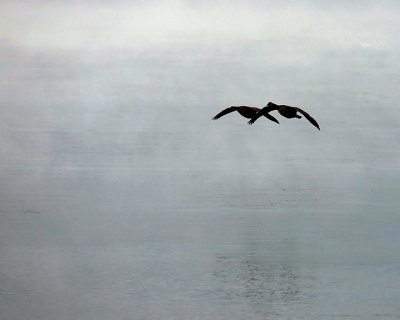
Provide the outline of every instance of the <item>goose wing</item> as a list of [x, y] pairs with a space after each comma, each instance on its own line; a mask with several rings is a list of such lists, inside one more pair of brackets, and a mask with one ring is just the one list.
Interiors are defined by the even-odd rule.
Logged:
[[259, 118], [262, 116], [264, 116], [268, 118], [270, 120], [278, 123], [279, 124], [278, 120], [269, 114], [270, 110], [271, 111], [276, 109], [266, 106], [268, 107], [265, 107], [260, 110], [252, 117], [250, 121], [248, 121], [248, 124], [251, 125]]
[[320, 129], [319, 125], [315, 119], [311, 117], [308, 113], [301, 109], [296, 107], [295, 109], [302, 114], [303, 114], [306, 119], [317, 128], [318, 128], [319, 131]]
[[[268, 113], [267, 113], [263, 114], [263, 115], [270, 120], [275, 122], [279, 124], [279, 122], [276, 118], [272, 116]], [[252, 119], [248, 122], [250, 123], [248, 124], [253, 124], [251, 123], [250, 122]]]
[[237, 110], [237, 107], [232, 106], [230, 107], [229, 107], [223, 110], [215, 116], [211, 119], [213, 120], [216, 120], [225, 115], [235, 111]]

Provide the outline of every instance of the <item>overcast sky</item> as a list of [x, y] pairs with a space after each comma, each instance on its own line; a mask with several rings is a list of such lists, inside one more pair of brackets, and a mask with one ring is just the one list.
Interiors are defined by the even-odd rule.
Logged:
[[[348, 125], [347, 129], [364, 125], [369, 128], [376, 123], [397, 126], [398, 108], [389, 109], [388, 103], [398, 95], [400, 12], [398, 1], [284, 1], [253, 1], [225, 2], [167, 1], [1, 1], [0, 6], [0, 65], [2, 72], [0, 83], [2, 108], [1, 127], [6, 138], [10, 135], [10, 128], [58, 128], [72, 132], [79, 130], [90, 133], [94, 130], [144, 128], [149, 132], [163, 128], [178, 128], [175, 124], [191, 117], [192, 127], [206, 128], [212, 116], [224, 106], [235, 104], [263, 105], [269, 101], [305, 106], [322, 123], [321, 128], [331, 124], [339, 125], [346, 121], [357, 122], [354, 126]], [[10, 149], [14, 149], [15, 140], [4, 138]], [[360, 119], [359, 108], [367, 110]], [[345, 117], [342, 111], [346, 109], [346, 120], [333, 120]], [[371, 143], [370, 139], [364, 139], [362, 143]]]
[[94, 1], [2, 1], [0, 5], [0, 37], [3, 43], [20, 46], [34, 50], [63, 49], [63, 50], [116, 48], [123, 49], [150, 47], [161, 48], [172, 43], [230, 41], [236, 39], [259, 40], [272, 40], [295, 37], [304, 37], [321, 42], [321, 44], [348, 49], [357, 46], [372, 46], [378, 48], [398, 47], [398, 42], [393, 43], [393, 37], [399, 32], [399, 7], [396, 1], [325, 1], [287, 1], [281, 5], [279, 0], [267, 2], [262, 1], [220, 2], [216, 4], [212, 2], [180, 1], [157, 2], [137, 1], [116, 1], [110, 2]]

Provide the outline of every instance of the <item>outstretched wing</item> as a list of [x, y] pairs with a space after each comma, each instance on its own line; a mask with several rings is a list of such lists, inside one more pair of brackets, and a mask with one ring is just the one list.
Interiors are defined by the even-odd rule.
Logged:
[[213, 116], [212, 120], [216, 120], [225, 115], [235, 111], [237, 110], [237, 107], [232, 106], [232, 107], [227, 108], [223, 110], [214, 117]]
[[296, 110], [305, 116], [306, 119], [317, 128], [318, 128], [319, 131], [320, 129], [319, 125], [315, 119], [311, 117], [308, 113], [301, 109], [296, 107]]
[[270, 120], [275, 122], [279, 124], [279, 122], [276, 118], [272, 116], [268, 113], [265, 113], [264, 116]]
[[248, 121], [248, 124], [251, 125], [259, 118], [262, 116], [264, 116], [268, 118], [270, 120], [278, 123], [279, 124], [278, 120], [273, 117], [274, 116], [269, 115], [269, 112], [276, 109], [273, 108], [271, 107], [266, 106], [268, 107], [265, 107], [260, 110], [252, 117], [250, 121]]

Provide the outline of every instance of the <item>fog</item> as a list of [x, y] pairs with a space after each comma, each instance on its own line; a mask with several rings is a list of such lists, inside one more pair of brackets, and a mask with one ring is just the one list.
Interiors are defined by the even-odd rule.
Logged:
[[[399, 86], [400, 82], [399, 7], [396, 1], [353, 1], [253, 2], [221, 3], [118, 1], [111, 3], [103, 1], [12, 1], [0, 3], [0, 135], [0, 260], [0, 307], [5, 319], [287, 319], [331, 318], [396, 319], [400, 316], [398, 304], [400, 267], [399, 254], [400, 129]], [[267, 101], [301, 107], [320, 123], [321, 132], [304, 119], [287, 119], [273, 112], [280, 125], [261, 118], [252, 126], [236, 112], [212, 122], [211, 118], [230, 105], [266, 106]]]

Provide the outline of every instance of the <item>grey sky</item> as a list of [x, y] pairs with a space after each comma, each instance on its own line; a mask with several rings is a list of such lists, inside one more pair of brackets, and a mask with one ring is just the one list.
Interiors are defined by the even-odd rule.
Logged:
[[360, 46], [372, 46], [378, 48], [386, 48], [398, 44], [393, 44], [392, 37], [399, 31], [398, 8], [394, 2], [348, 2], [292, 1], [285, 4], [258, 2], [240, 2], [233, 4], [224, 3], [216, 4], [212, 3], [204, 4], [177, 1], [159, 2], [141, 2], [119, 1], [110, 3], [92, 2], [9, 1], [0, 3], [0, 38], [8, 43], [35, 50], [63, 49], [63, 50], [120, 48], [137, 49], [145, 47], [162, 48], [177, 42], [198, 42], [233, 41], [237, 39], [260, 40], [273, 40], [296, 37], [305, 37], [336, 48], [349, 49]]

